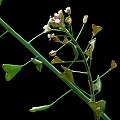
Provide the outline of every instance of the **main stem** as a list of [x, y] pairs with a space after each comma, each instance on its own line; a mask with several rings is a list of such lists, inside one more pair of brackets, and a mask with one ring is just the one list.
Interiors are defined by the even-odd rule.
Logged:
[[[90, 99], [84, 94], [73, 84], [69, 81], [67, 81], [63, 79], [62, 79], [59, 77], [61, 73], [60, 71], [59, 71], [50, 63], [37, 51], [36, 50], [33, 46], [32, 48], [32, 45], [23, 38], [17, 33], [8, 25], [0, 18], [0, 23], [5, 29], [9, 31], [9, 33], [10, 33], [16, 38], [27, 48], [36, 56], [38, 56], [39, 61], [40, 60], [51, 70], [65, 83], [71, 88], [73, 92], [77, 94], [81, 99], [87, 103], [90, 102]], [[105, 120], [110, 120], [110, 118], [104, 113], [102, 113], [101, 117]]]

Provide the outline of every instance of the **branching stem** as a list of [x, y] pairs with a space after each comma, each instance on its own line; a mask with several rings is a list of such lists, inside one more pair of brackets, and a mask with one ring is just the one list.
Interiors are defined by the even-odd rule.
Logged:
[[[58, 70], [50, 63], [35, 49], [32, 45], [23, 38], [8, 25], [0, 18], [0, 24], [7, 30], [16, 38], [27, 48], [36, 56], [38, 56], [39, 61], [40, 60], [52, 71], [65, 83], [70, 87], [75, 94], [76, 94], [84, 101], [88, 104], [89, 101], [90, 103], [90, 99], [80, 90], [75, 85], [69, 81], [64, 80], [66, 79], [61, 79], [60, 76], [61, 72]], [[79, 46], [78, 48], [82, 56], [83, 60], [85, 60], [85, 61], [84, 63], [87, 69], [87, 71], [89, 76], [89, 80], [91, 80], [91, 73], [90, 73], [88, 65], [85, 57], [83, 53], [83, 52]], [[110, 120], [110, 119], [106, 114], [102, 112], [101, 117], [105, 120]], [[78, 45], [74, 38], [72, 37], [73, 41], [78, 47]], [[71, 33], [70, 36], [71, 38]]]

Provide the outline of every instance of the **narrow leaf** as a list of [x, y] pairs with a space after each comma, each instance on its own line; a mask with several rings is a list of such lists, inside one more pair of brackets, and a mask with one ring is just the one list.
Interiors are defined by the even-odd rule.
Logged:
[[101, 26], [98, 26], [94, 24], [92, 24], [92, 28], [93, 32], [92, 30], [93, 36], [94, 36], [103, 29]]
[[3, 64], [2, 67], [3, 69], [6, 73], [5, 77], [6, 81], [10, 81], [22, 68], [22, 66], [21, 65], [17, 65], [7, 64]]
[[35, 64], [38, 71], [41, 72], [43, 65], [42, 61], [39, 61], [41, 60], [30, 58], [34, 60], [32, 62]]
[[53, 64], [58, 63], [60, 63], [65, 62], [63, 61], [57, 56], [55, 56], [53, 60], [50, 62]]
[[104, 112], [106, 103], [106, 102], [107, 101], [101, 100], [97, 102], [90, 101], [92, 102], [89, 102], [88, 104], [95, 113], [98, 118], [100, 118], [102, 112]]
[[45, 106], [34, 107], [28, 111], [33, 112], [42, 111], [47, 109], [52, 106], [50, 105], [43, 105]]

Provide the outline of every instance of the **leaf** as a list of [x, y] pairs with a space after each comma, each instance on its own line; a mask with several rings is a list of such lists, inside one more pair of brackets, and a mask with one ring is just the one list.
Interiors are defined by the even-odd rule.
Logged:
[[0, 6], [2, 2], [2, 1], [3, 0], [0, 0]]
[[102, 85], [102, 83], [99, 77], [99, 74], [97, 77], [97, 80], [95, 84], [93, 84], [93, 88], [95, 92], [96, 89], [97, 91], [101, 91]]
[[53, 60], [50, 62], [53, 64], [58, 63], [62, 63], [63, 61], [57, 56], [55, 56]]
[[19, 65], [5, 64], [3, 64], [2, 67], [3, 69], [6, 73], [5, 77], [6, 81], [10, 81], [22, 68], [24, 66]]
[[34, 107], [28, 111], [33, 112], [42, 111], [47, 109], [52, 106], [51, 105], [51, 103], [50, 105], [46, 105], [37, 107]]
[[93, 32], [92, 30], [93, 36], [94, 36], [103, 29], [101, 26], [98, 26], [94, 24], [92, 24], [92, 28]]
[[72, 70], [68, 69], [67, 67], [61, 66], [65, 71], [64, 72], [60, 74], [60, 78], [62, 78], [71, 82], [74, 84], [75, 84], [73, 76]]
[[106, 104], [106, 101], [102, 100], [101, 100], [97, 102], [90, 101], [92, 102], [89, 102], [88, 104], [90, 107], [95, 113], [98, 118], [100, 118], [102, 112], [104, 112]]
[[31, 61], [35, 64], [38, 71], [41, 72], [43, 65], [42, 61], [39, 61], [41, 60], [30, 58], [34, 60]]
[[90, 48], [84, 53], [91, 58], [89, 59], [92, 59], [92, 48]]
[[111, 70], [117, 67], [117, 63], [113, 60], [111, 62], [111, 69], [110, 67]]

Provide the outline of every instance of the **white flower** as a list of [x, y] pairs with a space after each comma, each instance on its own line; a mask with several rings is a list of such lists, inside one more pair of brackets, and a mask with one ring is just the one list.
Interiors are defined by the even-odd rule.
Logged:
[[47, 36], [49, 39], [50, 41], [52, 37], [53, 39], [55, 36], [54, 32], [53, 34], [48, 34]]
[[83, 20], [84, 25], [86, 23], [88, 19], [88, 15], [84, 15]]
[[56, 15], [56, 17], [60, 15], [58, 13], [54, 13], [54, 18]]
[[65, 11], [64, 9], [65, 13], [71, 14], [71, 8], [69, 7], [67, 7]]
[[61, 22], [60, 19], [55, 19], [55, 23], [59, 24]]
[[47, 37], [50, 38], [51, 38], [51, 34], [47, 34]]
[[49, 32], [51, 29], [48, 25], [44, 25], [43, 29], [45, 29], [44, 32], [45, 33]]
[[54, 19], [59, 19], [60, 17], [61, 16], [57, 13], [54, 13]]
[[58, 13], [59, 15], [63, 15], [63, 14], [62, 10], [59, 10]]

